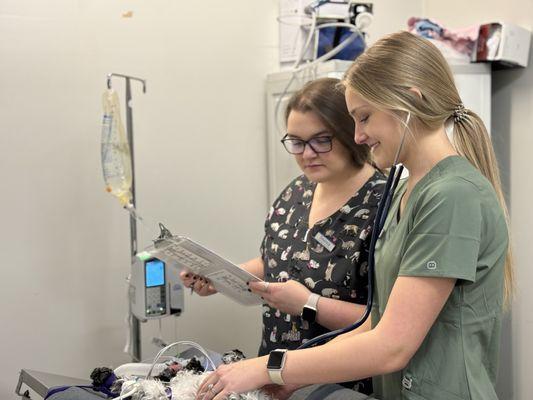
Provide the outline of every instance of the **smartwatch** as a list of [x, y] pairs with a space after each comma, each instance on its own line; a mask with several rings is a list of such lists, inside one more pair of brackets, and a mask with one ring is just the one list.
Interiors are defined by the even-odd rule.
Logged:
[[285, 362], [286, 357], [287, 349], [276, 349], [270, 352], [267, 364], [267, 369], [270, 379], [274, 384], [281, 385], [285, 384], [282, 378], [282, 373]]
[[309, 323], [315, 322], [317, 314], [317, 305], [321, 295], [315, 293], [311, 293], [307, 301], [302, 310], [301, 316], [302, 320], [303, 320]]

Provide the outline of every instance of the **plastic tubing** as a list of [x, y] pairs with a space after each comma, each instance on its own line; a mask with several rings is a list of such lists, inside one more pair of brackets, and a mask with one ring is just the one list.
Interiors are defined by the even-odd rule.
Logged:
[[147, 374], [145, 379], [149, 379], [153, 369], [160, 357], [169, 349], [173, 347], [177, 346], [181, 344], [189, 346], [195, 348], [201, 352], [206, 358], [210, 362], [213, 369], [217, 369], [213, 361], [202, 347], [196, 343], [191, 341], [179, 341], [171, 344], [167, 346], [158, 352]]

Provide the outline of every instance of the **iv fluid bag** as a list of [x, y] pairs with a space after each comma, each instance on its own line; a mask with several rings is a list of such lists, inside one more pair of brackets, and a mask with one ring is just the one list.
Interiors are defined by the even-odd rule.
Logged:
[[120, 109], [118, 95], [113, 89], [108, 89], [103, 95], [103, 106], [104, 112], [103, 119], [101, 143], [101, 160], [104, 179], [106, 186], [106, 190], [119, 199], [121, 206], [131, 208], [132, 164], [128, 140], [120, 116]]

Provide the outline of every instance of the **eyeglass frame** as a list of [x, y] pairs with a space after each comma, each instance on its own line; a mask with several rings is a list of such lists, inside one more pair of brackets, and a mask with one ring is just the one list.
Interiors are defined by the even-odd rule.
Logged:
[[[305, 147], [308, 145], [315, 153], [320, 154], [331, 152], [333, 147], [333, 142], [334, 136], [315, 136], [308, 140], [305, 140], [297, 138], [290, 138], [288, 132], [280, 141], [283, 145], [286, 151], [290, 154], [297, 155], [302, 155], [305, 151]], [[329, 149], [326, 151], [317, 151], [310, 142], [316, 139], [325, 139], [329, 139]], [[298, 141], [303, 143], [303, 150], [297, 153], [293, 153], [288, 150], [284, 142], [289, 140]]]

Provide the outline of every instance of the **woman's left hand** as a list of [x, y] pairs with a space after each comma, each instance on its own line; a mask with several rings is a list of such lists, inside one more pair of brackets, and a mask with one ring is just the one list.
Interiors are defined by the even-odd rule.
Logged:
[[307, 287], [300, 283], [294, 280], [290, 280], [281, 283], [271, 282], [250, 282], [249, 286], [252, 292], [259, 295], [272, 307], [278, 309], [282, 312], [295, 316], [300, 315], [304, 306], [307, 302], [308, 298], [311, 293]]
[[233, 394], [237, 400], [238, 398], [237, 394], [259, 389], [266, 385], [271, 383], [266, 367], [267, 361], [267, 357], [260, 357], [220, 366], [205, 379], [200, 386], [196, 396], [196, 400], [220, 400], [231, 399]]

